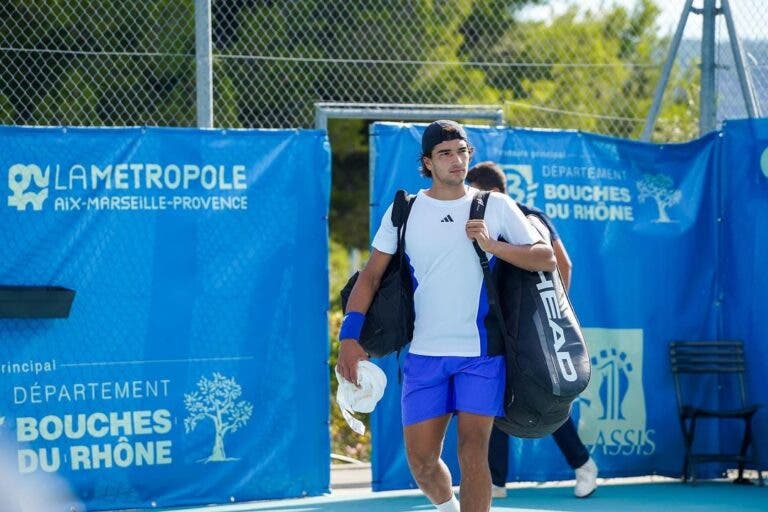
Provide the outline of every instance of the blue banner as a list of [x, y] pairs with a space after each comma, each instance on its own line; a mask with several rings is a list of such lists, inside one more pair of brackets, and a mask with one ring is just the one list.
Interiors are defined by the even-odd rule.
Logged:
[[[768, 439], [764, 438], [768, 430], [768, 390], [763, 379], [768, 369], [768, 325], [764, 322], [768, 300], [768, 275], [765, 268], [768, 261], [768, 150], [768, 119], [730, 121], [724, 123], [721, 159], [723, 198], [722, 208], [723, 242], [720, 248], [720, 276], [723, 286], [723, 297], [721, 338], [742, 339], [745, 344], [748, 397], [751, 402], [763, 404], [755, 416], [753, 427], [763, 463], [768, 461]], [[724, 434], [722, 441], [732, 447], [734, 441]]]
[[[468, 135], [476, 150], [473, 161], [494, 160], [505, 170], [509, 196], [522, 203], [539, 207], [552, 218], [574, 264], [570, 296], [585, 332], [594, 371], [590, 385], [573, 406], [580, 436], [605, 477], [653, 474], [680, 475], [683, 453], [673, 381], [669, 368], [667, 346], [671, 339], [711, 339], [717, 337], [718, 299], [717, 266], [718, 230], [716, 160], [717, 134], [713, 134], [685, 144], [655, 145], [569, 131], [468, 127]], [[430, 184], [418, 174], [421, 126], [379, 123], [372, 125], [372, 186], [371, 233], [375, 232], [385, 209], [399, 187], [413, 192]], [[381, 490], [414, 487], [405, 458], [402, 442], [397, 362], [392, 356], [379, 361], [390, 377], [386, 396], [372, 417], [374, 489]], [[512, 440], [509, 480], [573, 479], [573, 473], [550, 437], [538, 440]], [[456, 479], [459, 473], [455, 450], [455, 426], [450, 427], [443, 456]], [[717, 442], [715, 429], [701, 436], [707, 442]]]
[[329, 149], [325, 132], [292, 130], [244, 131], [142, 128], [113, 129], [15, 128], [0, 128], [0, 186], [5, 192], [0, 212], [4, 243], [0, 244], [0, 285], [63, 286], [77, 291], [67, 319], [0, 319], [0, 425], [4, 466], [0, 471], [22, 486], [37, 479], [59, 479], [89, 510], [164, 507], [310, 495], [327, 492], [329, 480], [327, 305], [328, 212], [330, 173]]

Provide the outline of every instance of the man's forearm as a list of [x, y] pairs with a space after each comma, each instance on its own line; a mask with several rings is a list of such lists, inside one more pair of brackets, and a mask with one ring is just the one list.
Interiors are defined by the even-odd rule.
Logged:
[[562, 242], [558, 239], [553, 241], [553, 247], [557, 263], [561, 276], [563, 284], [565, 287], [566, 291], [569, 290], [572, 270], [572, 263]]
[[499, 241], [492, 241], [490, 247], [490, 252], [499, 258], [511, 264], [529, 271], [553, 271], [556, 267], [556, 262], [553, 250], [549, 245], [542, 242], [531, 245], [514, 245]]

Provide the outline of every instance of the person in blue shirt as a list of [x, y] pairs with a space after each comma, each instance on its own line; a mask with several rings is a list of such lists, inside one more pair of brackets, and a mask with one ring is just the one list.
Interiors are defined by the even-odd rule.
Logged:
[[[596, 490], [598, 469], [593, 459], [579, 437], [573, 421], [570, 417], [559, 429], [552, 434], [555, 441], [570, 467], [575, 470], [576, 482], [574, 493], [575, 497], [584, 498], [589, 496]], [[493, 483], [492, 496], [497, 497], [505, 497], [507, 493], [506, 486], [508, 470], [509, 436], [494, 426], [490, 438], [488, 459]], [[556, 260], [565, 290], [569, 290], [572, 264], [567, 252], [551, 220], [544, 212], [535, 207], [524, 205], [518, 202], [518, 206], [527, 217], [532, 215], [539, 219], [549, 230]], [[506, 177], [502, 169], [494, 162], [486, 161], [477, 164], [468, 171], [467, 178], [468, 185], [477, 189], [506, 193]]]

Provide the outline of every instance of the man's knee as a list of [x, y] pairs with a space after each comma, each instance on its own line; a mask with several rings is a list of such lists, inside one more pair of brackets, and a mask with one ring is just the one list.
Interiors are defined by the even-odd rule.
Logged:
[[417, 481], [423, 478], [427, 478], [438, 468], [441, 454], [430, 451], [422, 451], [411, 449], [407, 449], [407, 458], [409, 466], [414, 477]]
[[478, 457], [487, 459], [489, 440], [481, 431], [463, 436], [458, 441], [458, 453], [460, 458], [473, 457]]

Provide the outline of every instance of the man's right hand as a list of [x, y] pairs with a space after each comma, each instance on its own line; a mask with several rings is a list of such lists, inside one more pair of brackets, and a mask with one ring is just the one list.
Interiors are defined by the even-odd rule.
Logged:
[[[382, 252], [374, 248], [368, 261], [361, 271], [349, 297], [346, 307], [346, 313], [351, 314], [355, 312], [359, 315], [364, 315], [368, 310], [375, 294], [378, 289], [381, 279], [393, 255]], [[338, 360], [336, 365], [340, 375], [350, 382], [358, 385], [358, 377], [357, 372], [358, 362], [369, 359], [368, 355], [355, 338], [348, 337], [340, 339]]]
[[358, 362], [364, 360], [368, 360], [369, 358], [366, 352], [356, 340], [352, 339], [342, 339], [340, 342], [337, 364], [337, 368], [342, 377], [355, 385], [359, 385], [357, 372], [358, 366]]

